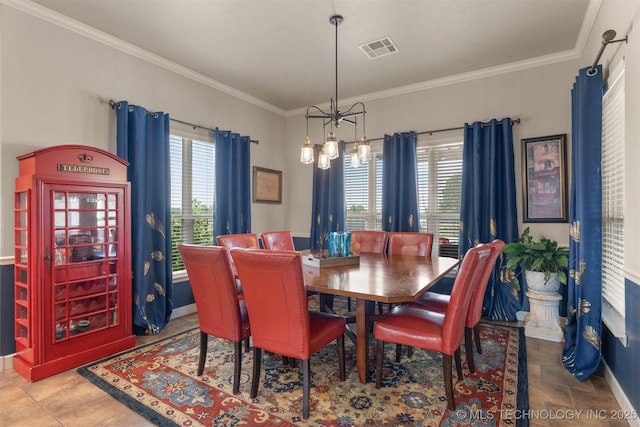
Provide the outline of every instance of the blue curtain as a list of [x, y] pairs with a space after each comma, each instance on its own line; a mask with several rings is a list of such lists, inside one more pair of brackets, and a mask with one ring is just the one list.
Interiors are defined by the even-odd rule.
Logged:
[[392, 136], [384, 135], [383, 152], [382, 205], [382, 229], [391, 232], [415, 232], [420, 231], [418, 200], [417, 175], [417, 134], [413, 131], [409, 132], [396, 133]]
[[214, 234], [219, 235], [243, 233], [251, 233], [251, 196], [250, 137], [215, 129], [215, 170], [216, 176], [215, 189]]
[[138, 335], [157, 334], [169, 321], [172, 311], [172, 262], [170, 198], [169, 115], [159, 112], [149, 112], [142, 107], [130, 105], [124, 100], [115, 105], [117, 116], [117, 155], [130, 163], [128, 170], [128, 179], [131, 184], [131, 211], [132, 225], [131, 236], [133, 280], [133, 332]]
[[[344, 184], [344, 155], [345, 145], [342, 140], [339, 144], [339, 157], [331, 160], [330, 169], [320, 170], [315, 162], [313, 168], [312, 212], [310, 238], [310, 248], [318, 250], [323, 249], [328, 249], [328, 233], [334, 231], [346, 231], [345, 193]], [[319, 155], [319, 150], [314, 146], [315, 156], [316, 160]]]
[[569, 216], [570, 227], [569, 238], [569, 267], [567, 313], [567, 324], [565, 328], [565, 345], [563, 353], [563, 363], [570, 373], [579, 380], [583, 380], [596, 370], [600, 361], [601, 328], [602, 222], [601, 146], [602, 118], [602, 98], [603, 92], [602, 69], [599, 65], [596, 73], [590, 77], [587, 71], [589, 67], [580, 70], [572, 90], [572, 105], [571, 188]]
[[[500, 121], [494, 119], [487, 123], [476, 122], [470, 125], [465, 123], [464, 135], [459, 254], [464, 254], [470, 248], [480, 243], [486, 243], [498, 238], [506, 242], [516, 241], [519, 237], [517, 219], [512, 122], [508, 117]], [[483, 316], [494, 320], [507, 321], [515, 321], [517, 311], [521, 310], [523, 290], [515, 288], [513, 282], [500, 280], [499, 267], [496, 268], [489, 281], [484, 301]]]

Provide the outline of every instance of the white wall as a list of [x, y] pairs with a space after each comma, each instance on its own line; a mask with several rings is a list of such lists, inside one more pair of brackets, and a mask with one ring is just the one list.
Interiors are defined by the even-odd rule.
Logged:
[[[153, 111], [165, 111], [172, 117], [211, 128], [229, 129], [260, 141], [251, 148], [252, 164], [278, 170], [286, 169], [283, 156], [284, 120], [282, 116], [221, 92], [103, 44], [4, 5], [0, 5], [1, 41], [1, 156], [2, 161], [0, 199], [4, 201], [0, 214], [1, 221], [0, 256], [12, 255], [13, 216], [12, 207], [14, 180], [18, 172], [17, 156], [42, 147], [61, 144], [86, 144], [115, 152], [115, 115], [106, 100], [125, 100]], [[285, 229], [285, 205], [254, 204], [252, 208], [253, 230]]]

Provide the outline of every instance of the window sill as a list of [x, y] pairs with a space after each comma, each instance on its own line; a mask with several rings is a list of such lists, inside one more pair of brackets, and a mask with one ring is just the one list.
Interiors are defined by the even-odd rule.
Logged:
[[182, 270], [174, 272], [173, 271], [172, 279], [173, 283], [184, 282], [188, 281], [188, 276], [186, 270]]
[[602, 312], [601, 317], [603, 322], [611, 333], [613, 335], [621, 342], [624, 347], [627, 347], [627, 337], [626, 333], [625, 320], [623, 316], [610, 306], [610, 305], [603, 301], [602, 308]]

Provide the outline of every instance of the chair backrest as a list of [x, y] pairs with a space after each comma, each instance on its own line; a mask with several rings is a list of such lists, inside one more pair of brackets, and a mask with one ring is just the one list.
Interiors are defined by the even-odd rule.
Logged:
[[350, 249], [351, 253], [358, 255], [368, 253], [378, 253], [380, 254], [385, 253], [388, 236], [388, 232], [384, 231], [362, 230], [351, 231], [351, 242]]
[[219, 246], [223, 246], [229, 249], [236, 247], [243, 248], [252, 248], [259, 249], [259, 243], [257, 235], [253, 233], [244, 233], [242, 234], [234, 234], [220, 235], [216, 236], [216, 240]]
[[260, 237], [264, 248], [270, 250], [295, 250], [293, 239], [291, 233], [288, 231], [274, 231], [268, 232], [261, 233]]
[[492, 251], [491, 247], [484, 245], [482, 246], [477, 246], [468, 250], [461, 263], [454, 283], [445, 315], [443, 326], [443, 353], [452, 354], [458, 348], [462, 340], [469, 306], [476, 283]]
[[492, 248], [492, 251], [487, 260], [485, 265], [478, 278], [469, 307], [466, 322], [466, 327], [473, 328], [480, 320], [482, 315], [483, 303], [490, 276], [494, 270], [496, 263], [498, 257], [505, 245], [505, 242], [499, 239], [496, 239], [485, 246]]
[[264, 350], [299, 359], [308, 359], [310, 355], [310, 323], [306, 291], [303, 278], [301, 258], [298, 252], [290, 251], [244, 249], [230, 249], [242, 286], [252, 332], [253, 345]]
[[388, 253], [394, 255], [414, 255], [418, 256], [431, 257], [433, 244], [434, 235], [430, 233], [410, 232], [389, 232]]
[[242, 320], [235, 279], [230, 264], [226, 248], [218, 246], [204, 246], [185, 244], [180, 244], [178, 248], [183, 260], [191, 286], [197, 308], [200, 330], [208, 334], [237, 342], [242, 339], [241, 328]]

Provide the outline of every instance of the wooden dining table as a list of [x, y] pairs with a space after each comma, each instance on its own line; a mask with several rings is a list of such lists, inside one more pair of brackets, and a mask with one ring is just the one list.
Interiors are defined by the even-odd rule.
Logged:
[[[304, 279], [307, 290], [320, 293], [349, 297], [356, 300], [355, 324], [356, 362], [360, 383], [366, 383], [369, 363], [368, 351], [369, 347], [369, 325], [373, 315], [367, 308], [369, 301], [387, 303], [400, 303], [413, 301], [418, 298], [456, 267], [459, 263], [459, 259], [444, 257], [425, 257], [401, 255], [361, 254], [358, 264], [327, 267], [320, 268], [303, 264]], [[308, 252], [303, 252], [302, 256], [313, 256]]]

